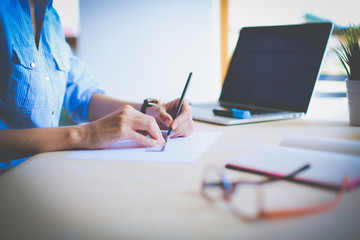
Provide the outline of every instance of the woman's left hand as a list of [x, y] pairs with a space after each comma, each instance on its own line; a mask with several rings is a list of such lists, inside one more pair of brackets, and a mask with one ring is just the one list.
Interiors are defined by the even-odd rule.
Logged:
[[192, 108], [189, 103], [189, 101], [185, 99], [182, 106], [181, 110], [178, 116], [174, 119], [176, 112], [180, 99], [176, 99], [168, 103], [157, 105], [151, 107], [147, 109], [147, 114], [152, 115], [156, 120], [160, 128], [160, 129], [167, 130], [170, 126], [173, 130], [171, 136], [172, 137], [184, 137], [188, 136], [194, 132], [194, 126], [192, 118]]

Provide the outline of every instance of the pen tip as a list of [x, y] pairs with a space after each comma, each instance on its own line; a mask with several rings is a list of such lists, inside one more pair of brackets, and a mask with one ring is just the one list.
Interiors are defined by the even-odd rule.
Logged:
[[170, 135], [168, 135], [167, 137], [166, 135], [165, 142], [169, 142], [168, 141], [170, 137]]

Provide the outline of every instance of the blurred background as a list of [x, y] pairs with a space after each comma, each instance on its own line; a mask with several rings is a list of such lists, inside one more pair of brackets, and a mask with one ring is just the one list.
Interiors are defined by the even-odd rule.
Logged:
[[105, 0], [54, 0], [54, 6], [59, 12], [67, 38], [75, 53], [87, 63], [94, 74], [104, 87], [109, 95], [120, 99], [141, 102], [146, 97], [156, 97], [167, 101], [179, 97], [189, 72], [193, 70], [194, 76], [187, 96], [193, 103], [218, 99], [227, 64], [232, 54], [241, 28], [247, 26], [295, 24], [309, 22], [330, 21], [335, 24], [334, 33], [330, 40], [328, 50], [321, 71], [320, 80], [315, 87], [315, 96], [345, 97], [345, 72], [331, 49], [338, 46], [337, 33], [348, 25], [360, 23], [360, 2], [356, 0], [295, 0], [291, 1], [281, 0], [254, 0], [250, 1], [240, 0]]

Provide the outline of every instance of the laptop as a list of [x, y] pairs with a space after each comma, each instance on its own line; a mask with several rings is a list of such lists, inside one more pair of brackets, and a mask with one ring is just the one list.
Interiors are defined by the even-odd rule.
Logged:
[[[209, 103], [193, 104], [193, 119], [223, 125], [229, 125], [276, 120], [298, 118], [306, 114], [327, 45], [333, 29], [333, 23], [304, 23], [306, 24], [273, 26], [246, 27], [242, 29], [226, 75], [218, 102]], [[213, 110], [219, 108], [248, 110], [251, 114], [251, 118], [243, 119], [214, 115]]]

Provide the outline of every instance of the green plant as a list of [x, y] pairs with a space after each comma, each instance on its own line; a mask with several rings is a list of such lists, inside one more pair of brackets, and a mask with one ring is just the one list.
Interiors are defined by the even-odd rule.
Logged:
[[333, 49], [339, 58], [342, 64], [345, 69], [349, 79], [354, 80], [360, 80], [360, 45], [359, 41], [360, 37], [360, 25], [356, 26], [357, 25], [349, 25], [349, 28], [343, 29], [338, 37], [339, 42], [340, 40], [341, 47], [337, 49]]

